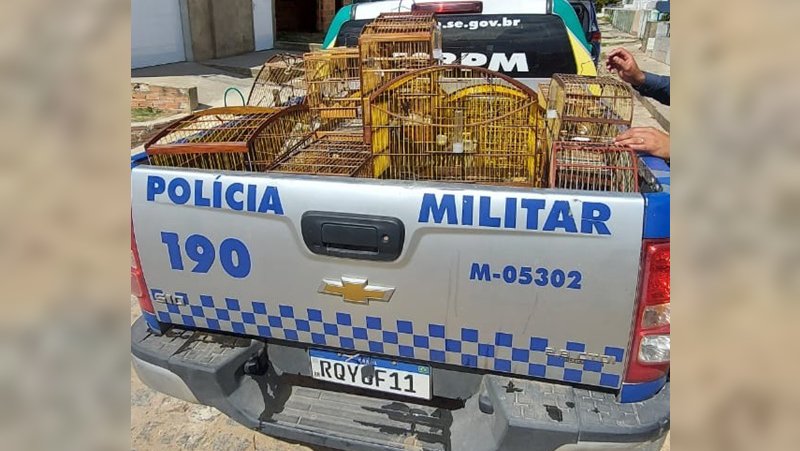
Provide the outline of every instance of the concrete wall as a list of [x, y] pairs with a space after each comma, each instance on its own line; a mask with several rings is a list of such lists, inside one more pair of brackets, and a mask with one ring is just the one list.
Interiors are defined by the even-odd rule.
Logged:
[[253, 19], [252, 0], [186, 0], [187, 4], [188, 20], [190, 30], [188, 34], [192, 51], [192, 58], [199, 61], [230, 56], [253, 51], [254, 47]]
[[253, 10], [252, 0], [210, 0], [215, 9], [213, 14], [215, 37], [215, 57], [219, 58], [254, 51]]
[[632, 28], [636, 10], [630, 9], [606, 8], [605, 13], [610, 16], [612, 26], [619, 30], [629, 33]]
[[210, 0], [186, 0], [187, 4], [187, 13], [189, 25], [189, 31], [188, 35], [192, 52], [192, 60], [202, 60], [214, 58], [215, 48], [211, 17], [212, 16]]
[[670, 23], [666, 21], [656, 21], [660, 16], [657, 10], [640, 10], [620, 8], [604, 8], [604, 14], [610, 17], [612, 26], [621, 31], [636, 36], [642, 40], [641, 48], [650, 57], [670, 65]]
[[653, 22], [651, 21], [646, 24], [642, 40], [641, 50], [653, 58], [670, 65], [670, 22], [660, 21], [662, 22]]
[[652, 21], [657, 21], [659, 17], [659, 12], [655, 10], [639, 9], [609, 8], [604, 8], [604, 13], [610, 17], [612, 25], [617, 29], [636, 36], [640, 38], [644, 36], [647, 22]]

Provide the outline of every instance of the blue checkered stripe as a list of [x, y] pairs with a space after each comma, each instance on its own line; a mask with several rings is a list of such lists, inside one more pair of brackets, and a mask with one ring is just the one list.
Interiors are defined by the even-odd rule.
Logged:
[[[326, 315], [319, 309], [297, 309], [288, 305], [272, 305], [262, 301], [243, 302], [233, 298], [224, 298], [224, 303], [217, 304], [212, 296], [200, 295], [198, 305], [155, 304], [159, 322], [170, 323], [269, 338], [274, 338], [411, 359], [416, 359], [585, 384], [618, 387], [620, 383], [620, 375], [603, 369], [620, 371], [625, 350], [614, 347], [605, 347], [603, 355], [615, 357], [617, 363], [611, 369], [599, 361], [570, 362], [563, 357], [545, 354], [549, 346], [578, 353], [587, 351], [584, 343], [567, 341], [564, 346], [542, 337], [515, 337], [509, 333], [498, 332], [491, 336], [467, 327], [449, 328], [441, 324], [421, 324], [403, 320], [389, 321], [374, 316], [355, 317], [349, 313], [341, 312]], [[174, 293], [188, 299], [184, 293]], [[155, 293], [161, 290], [150, 290]]]

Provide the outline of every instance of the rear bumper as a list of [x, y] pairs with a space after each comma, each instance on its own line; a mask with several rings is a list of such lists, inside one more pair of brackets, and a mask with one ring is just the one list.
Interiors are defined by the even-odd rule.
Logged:
[[400, 398], [386, 398], [337, 386], [324, 385], [307, 378], [286, 373], [280, 374], [269, 365], [262, 375], [246, 374], [243, 366], [254, 356], [268, 357], [271, 346], [257, 340], [214, 333], [173, 328], [162, 336], [150, 335], [143, 320], [139, 318], [132, 327], [132, 352], [135, 371], [146, 385], [174, 397], [214, 407], [247, 427], [280, 438], [336, 448], [372, 450], [380, 449], [561, 450], [659, 450], [669, 427], [669, 384], [658, 394], [645, 402], [618, 404], [612, 394], [560, 385], [493, 375], [484, 375], [476, 393], [464, 402], [440, 399], [419, 403]]

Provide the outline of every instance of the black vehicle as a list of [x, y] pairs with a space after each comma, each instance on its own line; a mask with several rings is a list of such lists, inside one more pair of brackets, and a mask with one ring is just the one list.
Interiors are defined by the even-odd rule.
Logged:
[[591, 45], [591, 54], [593, 60], [596, 66], [599, 62], [601, 35], [597, 18], [595, 0], [569, 0], [570, 4], [574, 9], [583, 29], [586, 34], [586, 38]]

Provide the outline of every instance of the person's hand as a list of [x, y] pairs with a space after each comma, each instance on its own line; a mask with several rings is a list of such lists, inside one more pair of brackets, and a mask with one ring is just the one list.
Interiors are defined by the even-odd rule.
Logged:
[[618, 145], [626, 146], [632, 149], [645, 152], [664, 159], [670, 159], [670, 136], [667, 134], [653, 127], [633, 127], [616, 137], [614, 143]]
[[623, 48], [616, 48], [609, 53], [607, 59], [606, 66], [609, 71], [618, 75], [622, 80], [627, 82], [634, 86], [639, 86], [645, 82], [645, 74], [639, 68], [632, 54]]

